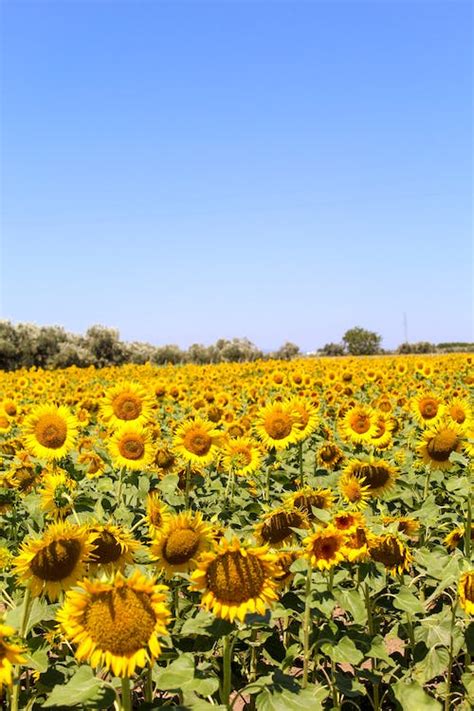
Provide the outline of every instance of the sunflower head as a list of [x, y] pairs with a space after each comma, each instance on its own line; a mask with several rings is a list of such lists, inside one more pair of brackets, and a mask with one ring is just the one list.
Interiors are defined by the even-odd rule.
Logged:
[[265, 447], [268, 449], [284, 449], [298, 441], [299, 437], [298, 419], [294, 412], [294, 408], [291, 408], [288, 403], [276, 401], [265, 406], [259, 411], [255, 423], [255, 431]]
[[132, 423], [122, 425], [115, 433], [110, 442], [110, 450], [113, 462], [117, 467], [124, 467], [131, 470], [142, 470], [148, 467], [151, 463], [153, 457], [151, 439], [147, 431], [140, 424]]
[[212, 527], [203, 521], [202, 516], [199, 512], [186, 511], [174, 516], [170, 516], [163, 527], [159, 529], [151, 547], [151, 552], [157, 562], [158, 567], [162, 568], [164, 575], [171, 578], [175, 573], [186, 572], [195, 568], [198, 557], [212, 545]]
[[394, 575], [398, 573], [400, 574], [409, 569], [410, 563], [414, 559], [407, 547], [396, 535], [390, 534], [385, 534], [378, 536], [369, 536], [368, 547], [369, 554], [372, 560], [383, 564], [388, 571]]
[[428, 465], [431, 469], [442, 470], [450, 469], [454, 464], [450, 461], [450, 454], [462, 451], [463, 441], [463, 433], [461, 428], [457, 423], [444, 419], [440, 419], [436, 425], [424, 431], [417, 450], [422, 457], [424, 463]]
[[24, 421], [23, 426], [25, 446], [34, 456], [49, 460], [58, 460], [69, 454], [75, 445], [78, 429], [78, 422], [66, 406], [44, 405], [35, 407]]
[[176, 451], [189, 463], [206, 466], [212, 463], [216, 455], [221, 436], [220, 432], [214, 428], [214, 424], [198, 417], [194, 419], [186, 421], [178, 427], [174, 441]]
[[255, 536], [259, 544], [267, 544], [271, 547], [278, 548], [285, 544], [290, 542], [294, 537], [294, 528], [303, 529], [309, 527], [308, 518], [303, 510], [296, 508], [290, 508], [282, 506], [265, 514], [262, 520], [255, 528]]
[[356, 459], [350, 460], [344, 470], [339, 482], [340, 491], [347, 483], [347, 481], [354, 477], [358, 478], [363, 486], [368, 488], [368, 492], [371, 497], [375, 497], [380, 496], [393, 487], [397, 476], [397, 471], [391, 464], [382, 459], [377, 459], [373, 457], [365, 459]]
[[305, 546], [305, 556], [310, 562], [312, 566], [322, 570], [329, 569], [343, 560], [345, 556], [344, 547], [346, 535], [331, 524], [323, 528], [318, 529], [311, 535], [304, 539], [303, 543]]
[[94, 574], [97, 571], [104, 571], [110, 573], [116, 570], [123, 570], [125, 566], [133, 562], [134, 553], [139, 549], [140, 545], [132, 536], [130, 533], [121, 527], [111, 523], [103, 524], [97, 523], [93, 523], [88, 528], [93, 549], [90, 556], [89, 571]]
[[337, 445], [331, 442], [327, 442], [319, 448], [316, 454], [316, 462], [320, 468], [333, 471], [344, 461], [344, 454]]
[[300, 489], [288, 497], [287, 501], [288, 505], [300, 510], [304, 512], [310, 521], [315, 519], [312, 508], [327, 510], [332, 507], [334, 499], [334, 495], [331, 489], [323, 488], [313, 488], [308, 486]]
[[0, 701], [2, 697], [4, 686], [8, 689], [12, 689], [13, 677], [12, 672], [15, 665], [25, 664], [27, 661], [22, 654], [27, 651], [20, 645], [15, 643], [12, 639], [15, 635], [15, 631], [12, 627], [0, 623]]
[[459, 599], [462, 607], [465, 612], [470, 615], [474, 615], [474, 569], [463, 573], [460, 578], [458, 588]]

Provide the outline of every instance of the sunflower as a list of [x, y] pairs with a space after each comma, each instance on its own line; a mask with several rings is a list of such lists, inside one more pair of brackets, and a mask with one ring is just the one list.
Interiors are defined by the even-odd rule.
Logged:
[[296, 423], [296, 441], [303, 441], [317, 429], [319, 419], [317, 412], [311, 400], [301, 397], [293, 397], [288, 402], [288, 407], [295, 417]]
[[396, 535], [390, 534], [383, 534], [379, 536], [370, 536], [368, 540], [368, 551], [372, 560], [383, 564], [389, 573], [394, 575], [398, 573], [400, 574], [409, 569], [409, 566], [413, 559], [412, 555], [406, 546]]
[[261, 452], [255, 441], [248, 437], [238, 437], [240, 438], [230, 439], [224, 445], [222, 457], [222, 465], [228, 471], [232, 470], [236, 475], [247, 475], [252, 473], [259, 469], [262, 459]]
[[152, 556], [156, 559], [158, 567], [162, 568], [166, 577], [170, 577], [179, 572], [188, 572], [196, 567], [196, 559], [212, 545], [212, 527], [203, 521], [201, 513], [197, 512], [186, 511], [168, 518], [165, 526], [158, 533], [151, 546]]
[[15, 560], [15, 572], [21, 583], [30, 587], [33, 595], [38, 596], [45, 593], [51, 601], [57, 600], [61, 592], [73, 586], [84, 573], [85, 569], [85, 560], [89, 557], [93, 547], [84, 527], [73, 525], [67, 522], [59, 522], [51, 525], [44, 531], [41, 538], [23, 541], [21, 551]]
[[213, 424], [198, 417], [194, 419], [185, 421], [178, 428], [174, 440], [175, 450], [187, 461], [191, 463], [205, 466], [211, 464], [215, 458], [217, 451], [218, 444], [220, 443], [221, 432], [214, 428]]
[[154, 465], [157, 467], [159, 474], [163, 476], [174, 471], [178, 463], [177, 457], [167, 445], [161, 445], [155, 452], [153, 460]]
[[304, 556], [309, 560], [312, 566], [322, 570], [329, 569], [343, 560], [345, 556], [344, 554], [345, 534], [334, 526], [330, 524], [318, 530], [303, 540], [303, 544], [305, 548]]
[[316, 455], [316, 463], [320, 468], [332, 471], [336, 469], [344, 460], [344, 454], [336, 444], [332, 442], [327, 442], [318, 449]]
[[66, 516], [71, 510], [73, 502], [73, 498], [77, 484], [69, 475], [66, 470], [55, 470], [43, 474], [42, 487], [39, 491], [41, 499], [40, 507], [45, 512], [50, 514], [57, 519]]
[[161, 652], [159, 637], [164, 636], [171, 616], [165, 602], [166, 586], [156, 584], [154, 579], [149, 579], [140, 572], [136, 571], [128, 579], [118, 572], [110, 580], [94, 580], [84, 579], [75, 590], [67, 592], [63, 607], [57, 612], [57, 619], [67, 640], [77, 646], [75, 656], [78, 661], [86, 661], [94, 668], [101, 666], [120, 677], [133, 676], [137, 667], [144, 667], [148, 661], [151, 665]]
[[136, 383], [129, 382], [116, 385], [107, 392], [102, 403], [101, 409], [104, 420], [111, 423], [113, 426], [122, 425], [126, 422], [133, 422], [136, 424], [143, 424], [150, 418], [153, 402], [152, 398], [142, 386]]
[[459, 598], [461, 606], [467, 614], [474, 615], [474, 569], [463, 573], [460, 578], [458, 588]]
[[377, 414], [374, 409], [366, 405], [359, 404], [349, 409], [344, 415], [341, 427], [341, 432], [346, 439], [354, 443], [359, 444], [367, 443], [377, 432]]
[[339, 510], [333, 515], [331, 523], [339, 530], [347, 534], [352, 533], [364, 525], [364, 519], [362, 514], [356, 511]]
[[130, 533], [121, 527], [111, 523], [104, 524], [94, 523], [89, 525], [88, 530], [93, 547], [89, 560], [89, 573], [92, 574], [98, 571], [103, 571], [107, 573], [111, 573], [115, 570], [123, 570], [125, 566], [132, 563], [134, 554], [141, 546], [133, 537]]
[[[443, 541], [443, 544], [450, 550], [455, 550], [458, 546], [464, 540], [465, 536], [465, 526], [461, 526], [454, 529], [447, 535]], [[471, 539], [474, 543], [474, 522], [471, 526]]]
[[370, 444], [377, 449], [381, 450], [389, 448], [392, 444], [392, 434], [394, 427], [394, 422], [393, 418], [388, 417], [381, 413], [377, 413], [375, 420], [375, 430], [370, 439]]
[[284, 548], [278, 552], [277, 564], [280, 570], [280, 571], [275, 577], [279, 589], [289, 588], [295, 574], [290, 569], [292, 564], [298, 559], [299, 555], [298, 551], [290, 549]]
[[456, 423], [451, 420], [442, 419], [436, 425], [424, 431], [420, 442], [417, 447], [418, 454], [421, 454], [423, 462], [428, 465], [431, 469], [440, 470], [448, 470], [454, 465], [450, 460], [450, 455], [455, 452], [461, 452], [463, 445], [463, 437], [461, 427]]
[[21, 646], [10, 641], [10, 638], [15, 634], [15, 630], [8, 625], [0, 624], [0, 700], [2, 697], [3, 687], [12, 688], [12, 671], [14, 666], [20, 664], [25, 664], [27, 660], [22, 655], [26, 650]]
[[456, 397], [447, 405], [446, 412], [447, 410], [447, 415], [459, 425], [465, 425], [472, 421], [473, 417], [472, 407], [468, 400], [463, 398]]
[[344, 501], [357, 509], [362, 509], [366, 507], [367, 503], [371, 496], [370, 487], [364, 483], [362, 479], [355, 475], [349, 474], [347, 473], [340, 477], [338, 484], [341, 495]]
[[34, 456], [45, 459], [56, 460], [63, 458], [74, 448], [78, 431], [78, 423], [67, 407], [63, 406], [44, 405], [35, 407], [25, 420], [23, 426], [25, 446]]
[[230, 542], [223, 537], [214, 551], [205, 553], [201, 556], [197, 569], [191, 574], [192, 590], [203, 591], [202, 605], [219, 617], [232, 621], [236, 618], [243, 622], [247, 613], [265, 614], [265, 610], [277, 597], [276, 589], [277, 583], [276, 578], [281, 572], [277, 564], [278, 558], [276, 554], [269, 552], [267, 546], [257, 547], [244, 546], [235, 538]]
[[368, 536], [366, 526], [360, 526], [346, 535], [345, 544], [345, 556], [348, 561], [352, 562], [364, 560], [368, 557]]
[[431, 393], [423, 393], [411, 401], [411, 409], [414, 416], [418, 423], [424, 427], [431, 425], [438, 421], [444, 410], [444, 406], [441, 399]]
[[368, 487], [368, 492], [372, 498], [380, 496], [393, 487], [397, 477], [397, 472], [395, 468], [385, 460], [375, 458], [371, 456], [365, 459], [353, 459], [348, 462], [339, 480], [339, 487], [341, 491], [350, 479], [356, 477], [360, 479], [362, 485]]
[[312, 510], [314, 508], [325, 510], [329, 509], [333, 506], [334, 496], [331, 489], [323, 488], [313, 488], [308, 486], [300, 489], [286, 498], [285, 504], [300, 510], [305, 513], [309, 520], [314, 520], [315, 517]]
[[298, 419], [294, 412], [294, 408], [290, 408], [288, 403], [279, 402], [276, 402], [265, 405], [259, 412], [254, 425], [256, 433], [267, 449], [284, 449], [298, 441], [299, 435]]
[[78, 464], [82, 466], [88, 479], [92, 479], [100, 477], [104, 473], [105, 467], [105, 462], [96, 452], [90, 451], [85, 451], [80, 454], [77, 460]]
[[419, 530], [420, 526], [420, 522], [417, 520], [409, 517], [403, 516], [382, 516], [382, 523], [385, 525], [389, 525], [396, 524], [397, 530], [407, 536], [412, 537], [416, 536]]
[[115, 433], [111, 439], [109, 445], [110, 451], [114, 465], [118, 467], [124, 467], [131, 470], [143, 470], [149, 466], [153, 457], [151, 441], [148, 433], [141, 425], [131, 422], [132, 423], [122, 425]]
[[296, 508], [288, 508], [283, 506], [269, 512], [264, 515], [262, 521], [255, 527], [255, 537], [260, 545], [267, 544], [274, 548], [280, 548], [283, 544], [291, 542], [295, 535], [293, 528], [305, 529], [309, 527], [309, 523], [305, 512]]
[[169, 507], [161, 500], [161, 495], [159, 491], [154, 490], [147, 493], [146, 508], [146, 514], [145, 519], [148, 525], [149, 533], [151, 537], [155, 537], [167, 523], [170, 517]]

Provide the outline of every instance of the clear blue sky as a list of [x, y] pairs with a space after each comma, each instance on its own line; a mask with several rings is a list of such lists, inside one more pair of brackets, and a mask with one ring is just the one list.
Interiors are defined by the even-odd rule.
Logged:
[[308, 351], [340, 337], [355, 324], [381, 333], [384, 347], [395, 347], [404, 340], [403, 313], [407, 314], [409, 341], [473, 340], [472, 157], [472, 14], [470, 1], [326, 2], [150, 2], [2, 0], [2, 319], [61, 325], [77, 333], [96, 323], [117, 327], [123, 339], [176, 344], [210, 343], [221, 337], [246, 336], [266, 350], [280, 346], [287, 338]]

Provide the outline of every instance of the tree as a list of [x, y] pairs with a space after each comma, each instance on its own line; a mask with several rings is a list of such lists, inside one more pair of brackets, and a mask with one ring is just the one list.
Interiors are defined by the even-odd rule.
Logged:
[[301, 356], [301, 354], [299, 346], [291, 342], [287, 341], [276, 351], [272, 355], [272, 357], [282, 360], [290, 360], [297, 357]]
[[318, 354], [322, 356], [327, 356], [332, 357], [337, 356], [341, 356], [345, 355], [345, 349], [343, 345], [339, 343], [332, 343], [332, 342], [324, 345], [322, 348], [318, 349]]
[[379, 353], [380, 351], [381, 336], [374, 332], [362, 328], [358, 326], [347, 330], [342, 339], [350, 355], [371, 355]]

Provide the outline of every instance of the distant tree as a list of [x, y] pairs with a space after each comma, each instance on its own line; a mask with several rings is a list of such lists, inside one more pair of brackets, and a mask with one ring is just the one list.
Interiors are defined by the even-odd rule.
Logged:
[[95, 360], [95, 364], [100, 367], [123, 364], [126, 360], [126, 355], [124, 345], [119, 339], [119, 331], [99, 325], [96, 325], [89, 328], [86, 333], [85, 340], [86, 347], [93, 355]]
[[345, 355], [345, 348], [342, 344], [338, 343], [327, 343], [322, 348], [318, 349], [318, 354], [322, 356], [341, 356]]
[[301, 355], [300, 348], [296, 344], [287, 341], [276, 351], [272, 355], [273, 358], [283, 360], [290, 360], [297, 357]]
[[156, 348], [152, 357], [152, 362], [158, 365], [175, 364], [183, 363], [185, 359], [185, 353], [180, 349], [178, 345], [172, 344], [161, 346]]
[[346, 331], [342, 338], [342, 340], [350, 355], [371, 355], [380, 353], [381, 336], [376, 333], [357, 326]]
[[421, 354], [436, 353], [436, 346], [429, 342], [420, 341], [422, 342], [410, 343], [406, 342], [400, 345], [397, 349], [397, 353], [402, 354]]

